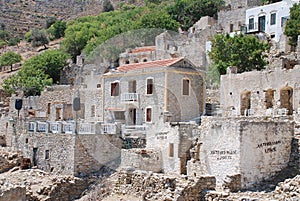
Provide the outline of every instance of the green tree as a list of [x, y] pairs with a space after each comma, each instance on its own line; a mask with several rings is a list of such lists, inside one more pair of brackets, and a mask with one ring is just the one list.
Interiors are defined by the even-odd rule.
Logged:
[[60, 21], [56, 21], [48, 30], [48, 32], [52, 35], [54, 39], [58, 39], [59, 38], [64, 37], [66, 28], [66, 22]]
[[103, 3], [103, 12], [107, 12], [114, 11], [114, 8], [110, 0], [104, 0]]
[[10, 35], [7, 31], [1, 30], [0, 31], [0, 40], [7, 41], [9, 40], [10, 36]]
[[216, 34], [212, 41], [212, 46], [211, 50], [209, 54], [210, 57], [213, 61], [220, 74], [225, 74], [227, 67], [232, 66], [237, 66], [239, 73], [254, 70], [254, 69], [259, 70], [263, 69], [267, 62], [265, 61], [263, 52], [269, 49], [269, 43], [260, 42], [255, 36], [235, 35], [234, 37], [230, 37], [229, 34], [224, 35]]
[[46, 46], [49, 42], [46, 32], [43, 30], [36, 29], [32, 31], [31, 38], [31, 42], [33, 47], [43, 46], [42, 45], [47, 49], [47, 46]]
[[53, 16], [46, 18], [45, 24], [45, 28], [47, 29], [57, 21], [57, 18]]
[[11, 68], [11, 72], [12, 70], [13, 64], [15, 64], [21, 61], [22, 59], [21, 55], [11, 51], [8, 52], [4, 54], [0, 57], [0, 66], [10, 66]]
[[15, 93], [17, 89], [18, 90], [22, 90], [23, 91], [25, 96], [31, 96], [40, 95], [40, 92], [45, 88], [43, 87], [48, 86], [52, 84], [52, 79], [40, 69], [36, 69], [32, 66], [28, 66], [24, 68], [23, 68], [16, 74], [11, 76], [4, 80], [2, 86], [5, 91], [10, 94]]
[[14, 38], [10, 38], [8, 42], [8, 46], [13, 46], [18, 45], [19, 41], [20, 43], [20, 38], [16, 37], [12, 37]]
[[211, 17], [215, 16], [220, 8], [224, 5], [225, 5], [225, 1], [221, 0], [175, 0], [175, 3], [167, 8], [168, 11], [172, 17], [174, 19], [180, 23], [181, 27], [183, 30], [187, 30], [196, 22], [203, 16], [211, 16]]
[[44, 73], [48, 75], [52, 79], [54, 83], [58, 83], [60, 78], [60, 72], [64, 66], [65, 66], [67, 61], [70, 57], [71, 56], [61, 51], [55, 50], [47, 50], [41, 54], [33, 57], [25, 62], [23, 66], [23, 67], [31, 69], [32, 68], [43, 70]]
[[285, 35], [289, 36], [290, 38], [289, 43], [294, 47], [298, 46], [297, 45], [298, 36], [300, 35], [300, 4], [294, 4], [293, 7], [290, 8], [290, 18], [287, 22], [285, 28]]
[[17, 74], [9, 77], [10, 78], [5, 79], [3, 85], [3, 89], [7, 92], [11, 94], [15, 92], [15, 91], [19, 89], [23, 90], [23, 91], [26, 96], [35, 95], [40, 95], [40, 93], [45, 87], [51, 85], [53, 82], [58, 83], [60, 76], [60, 71], [66, 64], [67, 59], [71, 56], [58, 50], [47, 50], [41, 54], [33, 57], [26, 61], [24, 63], [21, 69]]

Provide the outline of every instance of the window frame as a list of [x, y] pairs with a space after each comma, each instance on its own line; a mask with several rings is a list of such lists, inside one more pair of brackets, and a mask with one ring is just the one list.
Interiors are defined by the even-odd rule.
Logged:
[[[255, 22], [254, 21], [254, 17], [249, 17], [248, 22], [249, 31], [250, 30], [254, 30], [254, 26]], [[251, 22], [252, 20], [252, 24]], [[252, 25], [252, 26], [251, 27], [251, 25]]]
[[[110, 85], [111, 89], [110, 87], [110, 93], [112, 97], [116, 97], [120, 95], [120, 82], [118, 81], [113, 81], [115, 82], [111, 82]], [[117, 93], [115, 89], [117, 88], [117, 90], [118, 88]]]
[[270, 25], [276, 25], [276, 20], [277, 22], [276, 18], [277, 16], [276, 12], [274, 12], [270, 14]]
[[[190, 79], [188, 78], [183, 78], [182, 81], [181, 85], [182, 89], [181, 91], [182, 93], [180, 93], [184, 96], [189, 96], [190, 94], [190, 86], [191, 88], [190, 83]], [[187, 93], [184, 93], [186, 91], [185, 86], [185, 81], [188, 81], [187, 89]]]
[[[146, 80], [146, 95], [153, 95], [154, 93], [154, 78], [152, 77], [148, 77]], [[152, 83], [148, 84], [148, 80], [149, 81], [152, 80]], [[151, 91], [149, 88], [151, 85]]]
[[[152, 107], [146, 107], [145, 112], [145, 122], [148, 123], [152, 123], [153, 115]], [[148, 119], [149, 115], [148, 111], [150, 111], [150, 119]]]

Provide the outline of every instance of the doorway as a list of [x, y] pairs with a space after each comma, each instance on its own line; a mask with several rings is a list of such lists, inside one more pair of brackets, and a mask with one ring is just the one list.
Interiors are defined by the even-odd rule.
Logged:
[[287, 109], [287, 113], [288, 115], [292, 115], [293, 113], [293, 89], [294, 88], [287, 86], [280, 89], [280, 108], [285, 108]]
[[33, 166], [37, 166], [37, 158], [38, 148], [33, 148]]
[[248, 115], [248, 111], [251, 107], [251, 92], [249, 91], [245, 91], [241, 93], [240, 100], [240, 111], [241, 115]]
[[258, 19], [258, 28], [259, 32], [265, 32], [265, 25], [266, 21], [265, 16], [260, 16]]
[[132, 125], [136, 125], [136, 109], [135, 108], [131, 108], [130, 110], [129, 108], [129, 124]]

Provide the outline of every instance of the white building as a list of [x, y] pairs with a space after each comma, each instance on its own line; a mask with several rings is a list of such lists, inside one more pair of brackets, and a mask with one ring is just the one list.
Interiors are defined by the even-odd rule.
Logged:
[[269, 34], [277, 43], [279, 40], [281, 35], [283, 34], [284, 30], [284, 26], [287, 19], [289, 19], [289, 13], [290, 9], [293, 5], [294, 4], [299, 2], [299, 0], [284, 0], [279, 2], [258, 7], [253, 8], [246, 10], [246, 17], [247, 33], [263, 32]]

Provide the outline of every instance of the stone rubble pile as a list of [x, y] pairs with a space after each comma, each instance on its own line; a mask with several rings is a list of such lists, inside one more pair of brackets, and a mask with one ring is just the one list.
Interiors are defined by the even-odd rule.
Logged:
[[22, 200], [25, 196], [26, 200], [50, 201], [51, 200], [73, 200], [79, 197], [84, 189], [86, 188], [86, 184], [84, 180], [69, 175], [61, 176], [52, 175], [43, 171], [36, 169], [29, 169], [27, 170], [17, 170], [13, 172], [12, 171], [0, 174], [0, 201], [11, 200], [7, 198], [13, 195], [17, 195], [13, 200]]
[[274, 192], [274, 198], [280, 200], [300, 200], [300, 175], [297, 175], [297, 176], [291, 179], [288, 179], [283, 182], [279, 183]]
[[6, 172], [7, 171], [15, 167], [20, 165], [23, 157], [21, 153], [20, 152], [12, 151], [7, 150], [9, 149], [3, 148], [1, 146], [0, 151], [0, 173]]
[[216, 182], [214, 177], [206, 176], [208, 177], [201, 177], [193, 180], [189, 179], [185, 176], [172, 176], [156, 173], [141, 171], [122, 171], [118, 173], [116, 182], [114, 185], [113, 194], [122, 195], [132, 195], [140, 198], [143, 200], [184, 200], [188, 201], [191, 200], [198, 200], [202, 199], [206, 190], [214, 189], [215, 183]]

